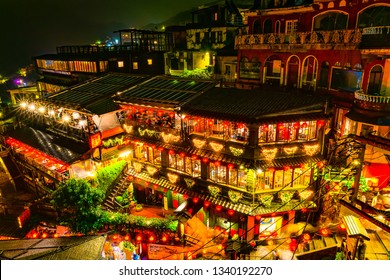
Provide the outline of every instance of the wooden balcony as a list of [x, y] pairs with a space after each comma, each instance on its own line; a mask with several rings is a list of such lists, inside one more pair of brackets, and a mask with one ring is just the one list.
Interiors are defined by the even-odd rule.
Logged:
[[312, 49], [320, 50], [333, 49], [357, 49], [361, 42], [362, 32], [358, 29], [350, 30], [317, 31], [307, 32], [300, 32], [292, 34], [273, 33], [265, 34], [255, 34], [236, 36], [235, 41], [235, 49], [263, 49], [278, 50], [289, 50], [304, 51]]

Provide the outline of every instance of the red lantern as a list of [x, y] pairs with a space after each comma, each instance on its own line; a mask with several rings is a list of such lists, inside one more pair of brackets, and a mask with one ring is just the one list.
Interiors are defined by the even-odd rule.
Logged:
[[293, 127], [296, 129], [298, 129], [300, 125], [298, 124], [300, 123], [294, 123]]
[[306, 233], [306, 234], [303, 235], [303, 238], [305, 241], [309, 241], [311, 237], [310, 236], [310, 235]]
[[317, 124], [319, 128], [320, 127], [323, 127], [325, 125], [325, 121], [323, 120], [318, 120]]
[[285, 166], [283, 167], [284, 171], [286, 171], [290, 170], [290, 167], [289, 166]]
[[199, 198], [195, 197], [192, 199], [193, 203], [197, 204], [199, 202]]
[[216, 209], [216, 211], [220, 212], [222, 210], [222, 206], [218, 205], [217, 205], [215, 209]]
[[169, 190], [166, 188], [164, 188], [163, 191], [165, 193]]
[[169, 150], [169, 154], [172, 155], [176, 154], [175, 153], [175, 151], [173, 150]]
[[257, 215], [255, 216], [256, 220], [260, 221], [261, 220], [261, 216], [259, 215]]
[[204, 201], [204, 204], [203, 204], [205, 208], [209, 207], [210, 206], [210, 202], [208, 201]]
[[47, 238], [48, 234], [47, 233], [43, 233], [42, 236], [42, 238]]
[[162, 236], [161, 240], [163, 241], [161, 242], [167, 242], [168, 239], [167, 236], [163, 235], [165, 236]]
[[131, 240], [130, 239], [129, 235], [127, 235], [124, 237], [125, 241]]
[[164, 149], [163, 147], [159, 147], [158, 150], [159, 151], [161, 152], [165, 150]]
[[234, 167], [234, 164], [228, 164], [228, 168], [231, 169], [235, 168]]
[[235, 212], [233, 209], [229, 209], [227, 213], [228, 213], [229, 216], [233, 216]]
[[199, 158], [195, 155], [193, 155], [192, 158], [192, 160], [197, 160]]
[[326, 236], [330, 234], [330, 230], [326, 228], [322, 228], [324, 229], [320, 229], [320, 234]]
[[252, 240], [253, 241], [249, 241], [251, 242], [249, 243], [251, 247], [255, 247], [256, 246], [256, 242]]
[[282, 130], [285, 128], [284, 124], [280, 123], [279, 125], [278, 123], [278, 127], [281, 131]]
[[214, 163], [216, 166], [220, 166], [220, 162], [219, 161], [215, 161]]
[[184, 194], [183, 197], [184, 200], [187, 200], [188, 199], [188, 195], [186, 194]]
[[307, 128], [308, 125], [305, 121], [302, 125], [303, 128]]
[[318, 162], [317, 164], [318, 168], [323, 168], [325, 166], [324, 162]]
[[346, 228], [345, 224], [341, 223], [340, 225], [339, 223], [339, 227], [341, 230], [345, 230]]
[[151, 243], [155, 241], [155, 238], [152, 234], [149, 238], [149, 242]]
[[263, 130], [267, 132], [269, 130], [268, 125], [264, 125]]
[[159, 186], [158, 184], [154, 184], [153, 187], [156, 191], [157, 190]]
[[207, 163], [209, 161], [208, 158], [204, 158], [201, 160], [205, 163]]
[[139, 242], [143, 241], [142, 240], [142, 235], [137, 235], [136, 237], [136, 241]]
[[181, 156], [179, 157], [185, 157], [186, 154], [183, 152], [182, 151], [179, 155]]
[[193, 210], [194, 209], [191, 208], [187, 209], [187, 211], [191, 216], [193, 212]]

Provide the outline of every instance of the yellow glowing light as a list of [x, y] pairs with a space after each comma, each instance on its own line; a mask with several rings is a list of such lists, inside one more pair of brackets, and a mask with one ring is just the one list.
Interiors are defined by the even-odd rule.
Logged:
[[143, 167], [143, 166], [142, 164], [137, 162], [133, 162], [133, 165], [134, 169], [137, 173], [141, 172], [141, 171]]
[[23, 102], [19, 105], [23, 108], [27, 108], [27, 103], [25, 102]]
[[79, 126], [83, 127], [86, 126], [87, 122], [86, 120], [80, 120], [79, 122]]
[[152, 166], [147, 166], [146, 168], [148, 173], [152, 176], [158, 171], [158, 169]]
[[188, 178], [184, 178], [184, 180], [188, 188], [192, 188], [195, 184], [195, 180]]
[[271, 149], [262, 149], [262, 153], [266, 160], [269, 161], [273, 160], [275, 158], [278, 151], [278, 148], [273, 148], [275, 149], [269, 148]]
[[169, 180], [172, 184], [176, 183], [179, 177], [178, 175], [170, 173], [167, 174]]
[[166, 134], [163, 132], [162, 131], [161, 136], [162, 138], [165, 143], [172, 142], [178, 142], [180, 140], [180, 136], [178, 136], [171, 134]]
[[214, 142], [210, 142], [209, 144], [214, 151], [216, 152], [220, 152], [224, 147], [224, 145], [219, 143]]
[[62, 118], [63, 121], [65, 122], [69, 122], [70, 120], [70, 116], [68, 115], [64, 115]]
[[28, 107], [29, 110], [34, 111], [35, 111], [36, 108], [35, 104], [30, 104]]
[[206, 143], [206, 140], [193, 139], [192, 141], [193, 141], [195, 147], [199, 149], [203, 148]]
[[41, 107], [40, 106], [38, 110], [40, 113], [44, 113], [45, 112], [45, 108], [42, 106]]
[[124, 157], [128, 156], [131, 152], [130, 150], [128, 150], [121, 152], [119, 155], [119, 157]]
[[54, 110], [49, 110], [48, 113], [50, 116], [56, 115], [55, 114]]
[[286, 154], [290, 155], [296, 152], [298, 148], [299, 147], [295, 146], [293, 147], [287, 147], [283, 148], [283, 150]]
[[317, 152], [319, 148], [319, 144], [315, 144], [313, 145], [304, 145], [305, 152], [310, 156], [312, 156], [317, 153]]
[[244, 150], [244, 149], [232, 147], [233, 146], [229, 147], [229, 149], [234, 156], [239, 156], [243, 154]]
[[124, 123], [123, 128], [126, 132], [127, 133], [129, 134], [133, 132], [133, 126], [129, 125], [131, 126], [129, 126], [125, 124]]

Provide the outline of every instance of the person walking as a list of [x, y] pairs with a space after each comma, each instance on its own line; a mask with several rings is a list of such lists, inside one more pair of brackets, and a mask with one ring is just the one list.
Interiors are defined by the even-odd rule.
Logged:
[[365, 254], [367, 245], [366, 244], [364, 240], [360, 238], [357, 250], [358, 256], [358, 260], [365, 260]]

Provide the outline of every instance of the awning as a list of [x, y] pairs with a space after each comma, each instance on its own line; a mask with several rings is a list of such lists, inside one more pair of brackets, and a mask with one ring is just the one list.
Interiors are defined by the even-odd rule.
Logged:
[[368, 234], [365, 228], [357, 217], [350, 215], [346, 216], [345, 215], [342, 219], [346, 227], [347, 233], [348, 236], [351, 237], [362, 238], [366, 240], [370, 240], [370, 237], [369, 239]]
[[88, 152], [90, 148], [89, 148], [88, 144], [74, 141], [70, 139], [63, 137], [56, 137], [40, 130], [35, 129], [31, 127], [24, 127], [14, 131], [10, 131], [8, 136], [17, 140], [25, 144], [50, 156], [68, 164], [70, 164], [82, 158], [83, 155]]
[[388, 114], [384, 115], [378, 115], [376, 116], [369, 112], [370, 111], [363, 112], [359, 112], [353, 109], [344, 115], [346, 116], [346, 117], [354, 121], [381, 126], [390, 126], [390, 117]]

